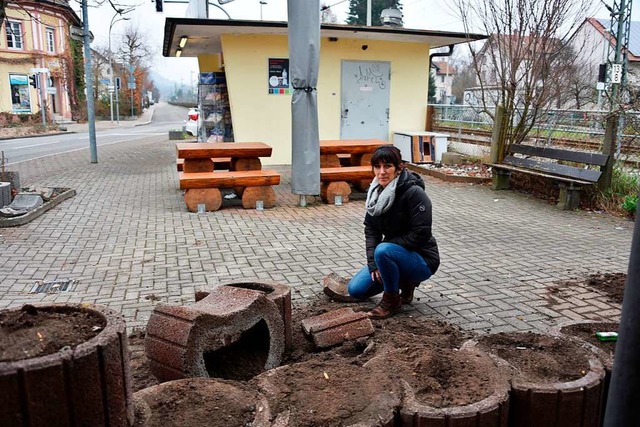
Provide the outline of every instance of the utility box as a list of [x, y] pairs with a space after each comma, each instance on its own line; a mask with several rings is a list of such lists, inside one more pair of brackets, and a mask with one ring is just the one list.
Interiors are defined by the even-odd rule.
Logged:
[[448, 134], [422, 131], [400, 131], [394, 132], [393, 139], [393, 143], [401, 152], [402, 160], [413, 163], [440, 163], [442, 159], [442, 154], [447, 152], [447, 146]]
[[1, 208], [10, 204], [12, 200], [11, 197], [11, 183], [9, 182], [0, 182], [0, 208]]

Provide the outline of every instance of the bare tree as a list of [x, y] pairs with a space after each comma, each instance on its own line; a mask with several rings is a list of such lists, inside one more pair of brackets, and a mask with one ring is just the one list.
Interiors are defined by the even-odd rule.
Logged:
[[322, 3], [321, 8], [321, 23], [334, 23], [332, 24], [338, 23], [338, 19], [334, 12], [330, 9], [330, 6], [328, 6], [324, 3]]
[[491, 35], [481, 48], [473, 44], [469, 45], [474, 70], [481, 88], [481, 104], [486, 113], [493, 117], [495, 104], [504, 105], [505, 114], [501, 136], [505, 152], [511, 143], [521, 143], [545, 110], [558, 102], [557, 94], [567, 89], [559, 87], [560, 83], [566, 82], [573, 69], [575, 54], [568, 49], [570, 37], [591, 10], [593, 0], [455, 0], [455, 5], [467, 32], [479, 31]]

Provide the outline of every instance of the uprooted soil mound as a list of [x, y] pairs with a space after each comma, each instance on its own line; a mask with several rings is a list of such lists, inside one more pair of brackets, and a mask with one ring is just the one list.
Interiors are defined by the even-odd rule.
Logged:
[[206, 378], [191, 378], [164, 383], [144, 390], [135, 394], [136, 413], [134, 426], [157, 427], [177, 426], [186, 427], [209, 426], [207, 427], [226, 427], [255, 425], [255, 419], [268, 418], [267, 409], [255, 388], [243, 383], [224, 380], [217, 380]]
[[391, 377], [386, 370], [371, 369], [339, 355], [324, 354], [315, 359], [284, 366], [261, 374], [253, 380], [267, 398], [273, 415], [277, 414], [278, 424], [304, 427], [319, 426], [366, 425], [377, 425], [381, 420], [383, 425], [393, 420], [395, 408], [399, 406], [401, 399], [401, 390], [400, 383]]

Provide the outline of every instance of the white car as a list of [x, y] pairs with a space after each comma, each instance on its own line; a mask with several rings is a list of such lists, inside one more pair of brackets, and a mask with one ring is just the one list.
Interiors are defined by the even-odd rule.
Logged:
[[198, 124], [199, 112], [198, 108], [190, 108], [188, 111], [188, 118], [183, 126], [183, 131], [193, 136], [197, 136], [198, 132]]

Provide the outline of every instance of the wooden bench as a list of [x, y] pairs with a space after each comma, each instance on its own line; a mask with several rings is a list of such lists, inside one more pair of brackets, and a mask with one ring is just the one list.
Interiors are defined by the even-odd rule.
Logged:
[[273, 170], [250, 170], [248, 171], [219, 171], [209, 172], [179, 173], [180, 189], [186, 189], [184, 197], [188, 209], [192, 212], [198, 212], [198, 204], [205, 204], [205, 211], [217, 211], [221, 206], [223, 198], [219, 188], [239, 188], [241, 193], [242, 204], [245, 209], [251, 209], [256, 208], [256, 201], [262, 200], [264, 209], [275, 206], [276, 196], [272, 186], [280, 184], [280, 174]]
[[371, 166], [348, 166], [344, 167], [325, 167], [320, 169], [321, 187], [321, 198], [325, 203], [334, 204], [336, 196], [342, 196], [342, 203], [348, 203], [351, 192], [351, 187], [349, 183], [356, 182], [361, 182], [366, 180], [370, 183], [374, 176]]
[[588, 166], [605, 166], [609, 156], [603, 154], [544, 147], [540, 147], [518, 144], [512, 144], [507, 155], [500, 164], [487, 164], [495, 169], [493, 189], [498, 190], [509, 189], [509, 176], [511, 171], [529, 174], [546, 178], [551, 178], [559, 182], [560, 192], [557, 207], [561, 209], [577, 209], [580, 201], [580, 190], [583, 185], [592, 185], [598, 182], [602, 171], [588, 168]]
[[[225, 158], [210, 158], [214, 166], [214, 170], [229, 170], [230, 168], [231, 160], [230, 156]], [[177, 162], [177, 170], [181, 173], [184, 169], [184, 159], [178, 157]]]

